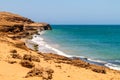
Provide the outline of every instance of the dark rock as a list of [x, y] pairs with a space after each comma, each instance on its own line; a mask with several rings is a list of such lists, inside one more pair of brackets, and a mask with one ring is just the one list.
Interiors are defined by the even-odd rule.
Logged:
[[102, 73], [105, 74], [107, 72], [105, 70], [97, 69], [93, 69], [91, 70], [98, 73]]
[[26, 55], [23, 56], [23, 60], [27, 60], [32, 61], [31, 55], [24, 54]]
[[22, 59], [22, 56], [20, 54], [16, 53], [11, 53], [13, 54], [9, 54], [13, 57], [12, 58], [18, 59]]
[[49, 24], [45, 24], [44, 29], [45, 30], [52, 30], [51, 26]]
[[28, 72], [26, 76], [25, 77], [25, 78], [37, 76], [38, 77], [42, 77], [43, 80], [51, 80], [52, 79], [52, 75], [54, 72], [52, 69], [39, 67], [40, 68], [34, 68]]
[[75, 60], [77, 59], [73, 60], [72, 59], [72, 63], [73, 65], [81, 67], [86, 68], [90, 66], [90, 64], [86, 62], [81, 60]]
[[17, 33], [23, 31], [24, 24], [23, 26], [23, 24], [15, 24], [13, 25], [1, 25], [3, 26], [0, 30], [3, 32], [8, 32]]
[[26, 60], [22, 60], [20, 63], [23, 67], [32, 68], [35, 66], [33, 62]]
[[23, 60], [27, 60], [32, 61], [40, 62], [40, 60], [38, 56], [30, 55], [26, 54], [23, 56]]
[[42, 77], [43, 72], [43, 68], [39, 67], [40, 68], [34, 68], [28, 72], [26, 76], [25, 77], [25, 78], [30, 77], [37, 76], [38, 77]]

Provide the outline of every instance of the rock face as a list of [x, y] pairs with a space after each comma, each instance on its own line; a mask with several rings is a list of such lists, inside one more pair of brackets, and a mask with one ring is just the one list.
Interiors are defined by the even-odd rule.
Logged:
[[3, 32], [7, 32], [16, 33], [20, 32], [33, 31], [47, 30], [51, 30], [51, 26], [49, 24], [45, 23], [37, 23], [33, 21], [30, 19], [23, 17], [19, 15], [7, 12], [0, 12], [0, 31]]
[[19, 15], [8, 12], [0, 12], [0, 20], [2, 20], [3, 22], [3, 20], [7, 22], [11, 22], [22, 23], [33, 23], [35, 22], [30, 19], [23, 17]]
[[33, 23], [29, 24], [25, 24], [24, 26], [26, 31], [27, 30], [32, 30], [36, 29], [43, 30], [51, 30], [52, 29], [50, 25], [45, 23]]
[[13, 25], [12, 26], [10, 25], [3, 25], [0, 27], [0, 31], [5, 32], [11, 32], [15, 33], [23, 31], [24, 27], [22, 24], [17, 24]]

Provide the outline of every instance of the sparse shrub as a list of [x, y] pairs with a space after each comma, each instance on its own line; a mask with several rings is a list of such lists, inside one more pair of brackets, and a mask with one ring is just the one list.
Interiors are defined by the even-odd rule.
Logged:
[[30, 35], [26, 37], [28, 38], [26, 39], [32, 39], [34, 37]]
[[36, 44], [34, 44], [34, 50], [37, 51], [38, 51], [38, 45]]

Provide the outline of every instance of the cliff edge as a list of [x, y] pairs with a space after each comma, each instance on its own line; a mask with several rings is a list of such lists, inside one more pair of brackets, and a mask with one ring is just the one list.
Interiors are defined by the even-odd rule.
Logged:
[[29, 31], [34, 31], [38, 30], [36, 31], [40, 30], [38, 31], [43, 30], [51, 30], [51, 26], [49, 24], [45, 23], [37, 23], [33, 21], [30, 19], [23, 17], [19, 15], [8, 12], [0, 12], [0, 31], [3, 32], [20, 33], [18, 32], [28, 32], [29, 34]]

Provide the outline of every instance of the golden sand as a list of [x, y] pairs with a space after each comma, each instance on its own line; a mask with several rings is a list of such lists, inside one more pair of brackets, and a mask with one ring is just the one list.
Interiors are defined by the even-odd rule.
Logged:
[[[108, 68], [95, 65], [90, 64], [80, 60], [73, 60], [66, 58], [67, 57], [51, 54], [43, 53], [39, 53], [30, 49], [27, 48], [24, 44], [23, 40], [22, 40], [18, 38], [11, 38], [11, 36], [15, 36], [17, 34], [12, 34], [4, 32], [0, 32], [0, 80], [43, 80], [43, 79], [42, 77], [32, 76], [27, 78], [25, 77], [27, 74], [32, 68], [28, 68], [24, 67], [20, 64], [21, 60], [23, 60], [23, 58], [18, 59], [11, 56], [11, 54], [15, 52], [16, 53], [23, 57], [26, 54], [33, 55], [39, 57], [40, 61], [41, 62], [37, 62], [33, 61], [31, 62], [34, 63], [35, 67], [40, 67], [45, 69], [49, 68], [53, 70], [55, 72], [51, 74], [52, 78], [50, 79], [44, 79], [45, 80], [120, 80], [120, 71], [112, 70]], [[46, 76], [46, 74], [43, 75]]]

